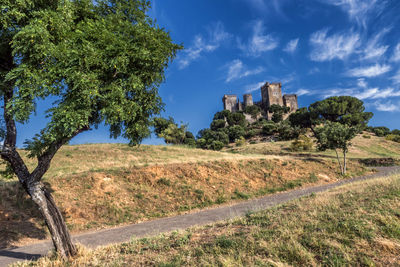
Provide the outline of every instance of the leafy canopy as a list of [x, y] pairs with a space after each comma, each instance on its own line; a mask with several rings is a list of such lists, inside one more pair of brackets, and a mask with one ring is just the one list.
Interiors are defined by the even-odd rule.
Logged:
[[[26, 142], [32, 156], [40, 156], [53, 142], [71, 138], [78, 132], [104, 123], [110, 127], [110, 133], [112, 137], [122, 136], [130, 140], [130, 144], [136, 144], [149, 135], [150, 118], [154, 114], [159, 113], [163, 106], [157, 88], [164, 79], [164, 70], [182, 46], [173, 43], [168, 33], [156, 25], [146, 14], [149, 8], [149, 2], [145, 0], [88, 0], [66, 1], [32, 0], [20, 1], [2, 0], [0, 7], [0, 60], [8, 65], [0, 67], [0, 86], [11, 84], [14, 88], [14, 97], [9, 105], [14, 119], [22, 124], [28, 122], [31, 114], [36, 112], [36, 101], [50, 97], [54, 100], [53, 107], [45, 112], [50, 119], [46, 127], [32, 140]], [[12, 59], [8, 58], [12, 50]]]

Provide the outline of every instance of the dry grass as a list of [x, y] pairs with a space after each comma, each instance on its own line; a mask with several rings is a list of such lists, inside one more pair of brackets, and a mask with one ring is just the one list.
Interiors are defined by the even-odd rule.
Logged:
[[[385, 138], [379, 137], [369, 133], [363, 133], [352, 140], [352, 145], [347, 156], [354, 159], [359, 158], [370, 158], [391, 157], [399, 159], [400, 157], [400, 143], [387, 140]], [[241, 147], [235, 147], [226, 149], [227, 152], [242, 154], [262, 154], [269, 155], [276, 154], [274, 155], [285, 154], [303, 154], [320, 155], [332, 157], [336, 157], [335, 152], [333, 151], [329, 151], [321, 152], [314, 149], [308, 152], [291, 152], [289, 148], [290, 148], [291, 141], [280, 141], [278, 142], [273, 142], [253, 144]], [[370, 136], [370, 138], [366, 138], [363, 136]]]
[[[128, 168], [153, 165], [158, 164], [190, 163], [218, 160], [238, 160], [254, 158], [266, 158], [262, 155], [244, 155], [190, 148], [183, 146], [164, 146], [142, 145], [139, 147], [131, 147], [125, 144], [87, 144], [81, 145], [65, 146], [61, 148], [52, 161], [51, 167], [44, 176], [50, 178], [74, 174], [82, 173], [90, 171], [117, 170], [121, 168]], [[36, 159], [28, 159], [24, 150], [20, 151], [29, 168], [31, 171], [36, 165]]]
[[[271, 159], [234, 160], [159, 165], [91, 171], [69, 175], [57, 176], [46, 180], [48, 187], [54, 190], [54, 196], [65, 217], [69, 228], [74, 232], [97, 229], [111, 226], [138, 222], [154, 218], [183, 213], [202, 208], [241, 200], [318, 183], [330, 183], [342, 178], [337, 172], [336, 162], [331, 160], [306, 158], [302, 159], [293, 159], [289, 157], [275, 157]], [[0, 232], [0, 246], [4, 247], [26, 243], [48, 237], [46, 228], [30, 199], [16, 182], [0, 182], [0, 220], [3, 226]], [[355, 161], [349, 164], [350, 175], [359, 175], [367, 171]]]
[[55, 257], [42, 258], [37, 262], [20, 263], [13, 266], [321, 266], [400, 266], [400, 175], [395, 175], [389, 178], [365, 181], [341, 187], [329, 192], [300, 199], [275, 208], [251, 214], [241, 219], [170, 234], [154, 238], [145, 238], [128, 243], [91, 250], [81, 248], [78, 256], [66, 263]]

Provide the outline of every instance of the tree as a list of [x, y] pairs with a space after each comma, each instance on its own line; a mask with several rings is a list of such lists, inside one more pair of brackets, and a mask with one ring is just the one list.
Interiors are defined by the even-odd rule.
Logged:
[[[37, 205], [50, 231], [54, 245], [59, 254], [64, 258], [76, 254], [76, 249], [72, 242], [62, 215], [49, 191], [41, 181], [58, 149], [82, 132], [98, 127], [102, 123], [109, 125], [111, 137], [122, 136], [130, 140], [131, 145], [137, 144], [150, 133], [151, 116], [160, 112], [163, 106], [157, 88], [164, 79], [164, 71], [181, 46], [174, 44], [166, 31], [158, 27], [146, 14], [150, 6], [147, 0], [101, 0], [95, 1], [87, 0], [67, 1], [47, 0], [32, 0], [18, 1], [2, 0], [0, 7], [0, 97], [3, 102], [4, 128], [4, 143], [0, 153], [2, 158], [8, 162], [25, 190]], [[16, 148], [17, 133], [15, 124], [28, 122], [31, 114], [36, 112], [36, 101], [50, 98], [56, 100], [46, 113], [50, 121], [33, 139], [26, 142], [26, 147], [30, 157], [37, 157], [38, 165], [31, 173]]]
[[308, 109], [310, 114], [310, 122], [313, 127], [319, 125], [328, 121], [332, 122], [336, 122], [347, 125], [352, 127], [356, 127], [358, 132], [360, 132], [366, 128], [369, 120], [373, 117], [373, 113], [369, 112], [365, 112], [365, 108], [362, 101], [354, 97], [348, 96], [334, 96], [321, 101], [318, 101], [310, 105]]
[[158, 117], [153, 119], [154, 129], [154, 131], [157, 137], [160, 137], [160, 135], [163, 131], [167, 129], [170, 124], [175, 124], [174, 118], [170, 117], [167, 119], [160, 117]]
[[271, 120], [275, 122], [276, 123], [281, 122], [283, 119], [283, 115], [288, 113], [290, 110], [290, 108], [288, 107], [281, 106], [277, 104], [272, 104], [268, 109], [269, 112], [273, 113]]
[[159, 136], [159, 137], [163, 138], [167, 144], [183, 144], [185, 140], [187, 129], [187, 125], [181, 125], [179, 128], [178, 125], [174, 123], [172, 123], [168, 125], [168, 126], [164, 131], [163, 130]]
[[[350, 140], [354, 138], [359, 130], [357, 126], [351, 126], [337, 122], [328, 122], [323, 126], [317, 127], [315, 130], [315, 136], [317, 140], [318, 148], [319, 150], [324, 151], [328, 149], [331, 149], [335, 151], [341, 172], [344, 176], [346, 173], [346, 154], [350, 145], [351, 145]], [[338, 154], [337, 149], [341, 149], [343, 154], [343, 165], [342, 165]]]

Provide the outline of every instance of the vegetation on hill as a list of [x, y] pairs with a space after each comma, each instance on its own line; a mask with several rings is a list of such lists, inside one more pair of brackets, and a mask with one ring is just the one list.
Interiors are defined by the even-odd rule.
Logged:
[[[300, 158], [251, 154], [245, 155], [175, 146], [142, 146], [135, 148], [119, 144], [94, 144], [90, 145], [64, 146], [54, 159], [52, 167], [44, 178], [47, 187], [52, 190], [58, 205], [66, 218], [68, 228], [74, 232], [136, 222], [190, 211], [194, 209], [228, 203], [309, 185], [332, 182], [344, 178], [338, 172], [332, 159]], [[3, 226], [0, 230], [0, 247], [15, 245], [46, 238], [48, 234], [32, 202], [24, 193], [15, 178], [8, 180], [0, 179], [0, 220]], [[351, 161], [349, 176], [359, 175], [368, 171], [357, 161]], [[70, 190], [62, 190], [66, 183], [70, 185]]]
[[249, 213], [246, 217], [229, 222], [223, 222], [203, 227], [190, 229], [153, 238], [145, 238], [122, 244], [91, 250], [81, 248], [78, 256], [65, 264], [57, 258], [43, 258], [36, 262], [19, 263], [13, 266], [80, 266], [85, 265], [96, 266], [113, 265], [190, 266], [208, 265], [223, 266], [348, 266], [400, 266], [400, 176], [396, 174], [389, 178], [361, 182], [344, 186], [327, 193], [312, 195], [280, 206], [256, 213]]

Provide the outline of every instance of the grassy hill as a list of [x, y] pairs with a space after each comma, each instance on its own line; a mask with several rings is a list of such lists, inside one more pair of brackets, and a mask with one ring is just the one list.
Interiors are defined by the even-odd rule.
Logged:
[[[142, 146], [135, 148], [120, 144], [97, 144], [70, 146], [63, 147], [55, 157], [50, 169], [43, 179], [52, 190], [56, 201], [63, 212], [69, 227], [74, 233], [129, 223], [133, 223], [160, 217], [183, 213], [206, 207], [224, 204], [309, 185], [327, 183], [346, 178], [341, 176], [335, 159], [315, 151], [306, 156], [298, 157], [285, 149], [289, 142], [278, 142], [242, 146], [223, 152], [210, 151], [174, 146]], [[0, 178], [0, 247], [24, 244], [49, 237], [46, 228], [31, 201], [15, 179], [7, 180]], [[355, 159], [358, 151], [362, 151], [364, 157], [376, 157], [389, 155], [384, 153], [377, 154], [366, 150], [367, 141], [371, 142], [369, 151], [385, 150], [386, 146], [391, 149], [390, 155], [397, 158], [400, 153], [400, 147], [396, 143], [375, 137], [368, 139], [357, 137], [352, 152]], [[358, 160], [354, 159], [349, 162], [349, 177], [362, 174], [368, 171]], [[29, 160], [29, 168], [34, 167], [34, 160]]]
[[400, 266], [400, 175], [395, 175], [389, 178], [371, 180], [343, 186], [327, 193], [323, 193], [293, 201], [283, 205], [260, 212], [249, 214], [244, 218], [199, 228], [195, 228], [158, 237], [141, 239], [118, 245], [101, 248], [93, 251], [81, 248], [78, 257], [66, 263], [56, 258], [43, 258], [36, 262], [21, 263], [16, 266], [189, 266], [209, 265], [216, 266], [387, 266]]
[[[354, 159], [371, 158], [391, 157], [396, 159], [400, 159], [400, 143], [387, 140], [384, 138], [375, 136], [374, 134], [368, 133], [363, 133], [365, 134], [359, 135], [352, 140], [352, 145], [347, 156]], [[304, 152], [291, 152], [290, 147], [291, 141], [280, 141], [278, 142], [274, 142], [251, 144], [241, 147], [233, 147], [225, 149], [224, 151], [236, 153], [245, 155], [252, 154], [277, 155], [288, 154], [296, 155], [299, 154], [307, 154], [331, 157], [336, 157], [335, 152], [330, 150], [323, 152], [317, 151], [315, 146], [313, 150]]]

